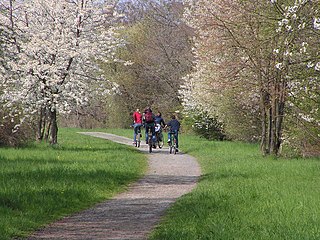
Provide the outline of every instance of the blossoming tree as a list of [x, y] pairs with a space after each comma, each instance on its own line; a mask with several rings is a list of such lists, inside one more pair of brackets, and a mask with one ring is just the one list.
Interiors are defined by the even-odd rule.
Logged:
[[[286, 120], [285, 116], [293, 116], [295, 111], [295, 116], [300, 117], [301, 121], [312, 121], [315, 127], [319, 129], [319, 115], [318, 111], [319, 99], [319, 11], [320, 6], [319, 1], [309, 1], [305, 0], [293, 1], [250, 1], [241, 1], [221, 0], [209, 1], [205, 0], [197, 1], [189, 0], [185, 18], [197, 32], [194, 51], [197, 58], [195, 65], [195, 72], [186, 77], [186, 84], [181, 88], [185, 106], [204, 108], [218, 115], [224, 122], [231, 118], [224, 113], [226, 102], [222, 100], [228, 96], [232, 100], [249, 114], [259, 116], [261, 124], [260, 132], [261, 138], [261, 149], [264, 154], [278, 154], [283, 140], [283, 130], [286, 123], [286, 130], [291, 123]], [[313, 132], [314, 140], [319, 143], [319, 136]], [[308, 105], [301, 108], [302, 102]], [[287, 132], [290, 136], [293, 132]], [[307, 90], [308, 94], [303, 94]]]
[[[10, 116], [14, 122], [20, 115], [20, 122], [25, 117], [38, 116], [37, 136], [39, 140], [49, 136], [51, 144], [57, 144], [57, 113], [68, 113], [75, 107], [86, 103], [92, 94], [106, 94], [116, 87], [103, 76], [99, 70], [98, 61], [118, 61], [113, 57], [114, 49], [122, 44], [116, 33], [115, 21], [119, 16], [114, 12], [113, 5], [107, 1], [91, 0], [15, 0], [3, 0], [0, 4], [0, 26], [5, 40], [1, 47], [7, 51], [3, 59], [7, 63], [1, 66], [1, 72], [0, 79], [3, 87], [1, 98], [2, 105], [10, 111]], [[16, 125], [17, 129], [20, 123]]]

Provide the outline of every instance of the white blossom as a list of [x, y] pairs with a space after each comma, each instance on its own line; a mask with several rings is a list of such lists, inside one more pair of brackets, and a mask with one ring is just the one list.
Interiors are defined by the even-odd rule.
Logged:
[[320, 30], [320, 18], [314, 18], [314, 20], [313, 25], [315, 29]]
[[[6, 81], [7, 85], [2, 85], [3, 93], [0, 97], [0, 101], [12, 112], [16, 106], [23, 106], [23, 111], [26, 116], [36, 113], [39, 108], [43, 107], [60, 112], [67, 112], [79, 105], [85, 105], [93, 91], [92, 86], [102, 90], [99, 93], [105, 93], [105, 89], [113, 86], [111, 82], [98, 74], [99, 67], [94, 60], [105, 61], [103, 62], [114, 61], [114, 50], [125, 43], [116, 35], [117, 28], [111, 25], [119, 15], [113, 12], [113, 7], [99, 0], [84, 0], [84, 5], [79, 1], [51, 0], [30, 0], [26, 1], [13, 1], [14, 5], [11, 9], [15, 18], [11, 35], [15, 40], [9, 39], [5, 42], [7, 70], [0, 69], [0, 82]], [[0, 16], [0, 26], [4, 26], [10, 30], [10, 12], [1, 11]], [[10, 10], [9, 0], [2, 0], [1, 4]]]
[[277, 63], [275, 66], [276, 69], [281, 70], [283, 67], [283, 63]]

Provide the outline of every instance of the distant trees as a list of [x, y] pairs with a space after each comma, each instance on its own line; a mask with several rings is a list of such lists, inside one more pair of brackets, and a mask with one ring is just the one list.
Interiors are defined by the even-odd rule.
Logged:
[[[298, 136], [296, 131], [304, 133], [305, 129], [300, 126], [313, 125], [309, 130], [309, 134], [313, 136], [311, 142], [309, 137], [304, 139], [313, 149], [319, 142], [319, 115], [318, 111], [319, 99], [319, 77], [319, 38], [318, 17], [319, 11], [319, 1], [231, 1], [227, 0], [207, 1], [194, 1], [190, 0], [186, 15], [188, 22], [197, 32], [195, 43], [196, 71], [186, 77], [186, 82], [182, 89], [182, 93], [186, 109], [191, 112], [198, 109], [208, 112], [215, 116], [222, 122], [226, 133], [233, 138], [240, 139], [251, 137], [255, 138], [261, 136], [261, 149], [264, 154], [279, 154], [280, 148], [284, 140], [293, 143], [291, 140]], [[292, 131], [294, 119], [304, 123], [294, 127], [295, 131]], [[246, 131], [238, 131], [241, 127], [247, 126]], [[251, 133], [247, 137], [244, 132]], [[300, 151], [307, 150], [300, 147]], [[299, 107], [302, 102], [304, 107]]]
[[[158, 109], [166, 115], [170, 112], [181, 108], [180, 100], [178, 96], [178, 92], [182, 77], [191, 70], [192, 63], [191, 44], [190, 38], [194, 32], [182, 21], [183, 7], [182, 1], [148, 1], [141, 0], [137, 1], [121, 1], [117, 6], [119, 13], [125, 14], [122, 19], [123, 29], [120, 34], [126, 41], [126, 46], [118, 51], [116, 55], [120, 58], [133, 62], [128, 66], [122, 66], [116, 63], [112, 63], [104, 64], [105, 74], [111, 77], [112, 80], [119, 84], [120, 93], [109, 97], [108, 112], [114, 114], [109, 114], [108, 125], [123, 124], [118, 118], [123, 118], [123, 113], [127, 114], [127, 127], [131, 121], [130, 112], [138, 107], [143, 108], [149, 105], [155, 110]], [[113, 109], [121, 109], [121, 114], [117, 114]]]

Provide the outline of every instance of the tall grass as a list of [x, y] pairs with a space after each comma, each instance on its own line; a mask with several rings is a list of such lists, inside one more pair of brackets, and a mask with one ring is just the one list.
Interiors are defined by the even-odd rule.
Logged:
[[161, 225], [153, 233], [149, 239], [185, 239], [241, 239], [245, 240], [252, 239], [295, 239], [299, 240], [306, 239], [320, 239], [320, 158], [306, 159], [277, 159], [269, 157], [262, 157], [256, 145], [232, 142], [211, 142], [197, 137], [180, 135], [181, 149], [185, 152], [196, 157], [199, 161], [202, 169], [202, 176], [196, 189], [191, 193], [184, 196], [169, 210]]
[[77, 129], [61, 129], [59, 136], [60, 145], [54, 148], [45, 144], [32, 144], [23, 148], [0, 148], [0, 239], [4, 240], [27, 235], [31, 231], [45, 224], [71, 213], [79, 211], [111, 197], [116, 193], [124, 190], [128, 184], [142, 176], [147, 165], [145, 156], [134, 149], [108, 141], [83, 135], [76, 133]]

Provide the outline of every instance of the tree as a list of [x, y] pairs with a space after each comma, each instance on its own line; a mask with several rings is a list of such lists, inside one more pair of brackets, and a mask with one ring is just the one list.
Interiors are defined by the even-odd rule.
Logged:
[[[250, 116], [259, 115], [261, 124], [258, 133], [261, 137], [261, 149], [264, 154], [273, 154], [278, 155], [283, 138], [284, 118], [287, 113], [289, 94], [292, 88], [292, 82], [299, 82], [303, 87], [306, 81], [312, 74], [308, 73], [301, 78], [297, 78], [302, 66], [306, 69], [305, 59], [301, 60], [298, 53], [303, 49], [301, 39], [307, 39], [313, 42], [312, 49], [315, 53], [313, 61], [318, 57], [319, 45], [315, 44], [318, 34], [313, 25], [317, 25], [318, 21], [316, 16], [319, 9], [319, 1], [272, 1], [268, 2], [219, 0], [213, 1], [190, 1], [186, 14], [190, 25], [195, 28], [198, 34], [195, 41], [196, 71], [186, 78], [186, 83], [183, 87], [182, 92], [185, 100], [184, 105], [188, 108], [198, 106], [215, 114], [227, 124], [230, 119], [230, 114], [226, 114], [226, 99], [237, 103], [238, 109], [242, 109], [246, 116]], [[313, 76], [312, 79], [317, 82], [317, 77]], [[314, 113], [316, 104], [313, 104], [313, 111]], [[309, 26], [304, 29], [300, 26]], [[298, 48], [299, 43], [302, 47]]]
[[73, 1], [59, 0], [39, 0], [21, 1], [7, 0], [2, 2], [0, 25], [5, 26], [8, 34], [5, 46], [8, 51], [5, 60], [9, 67], [1, 69], [4, 74], [0, 77], [3, 84], [4, 92], [1, 97], [2, 105], [11, 110], [13, 115], [19, 113], [24, 117], [28, 117], [37, 113], [38, 119], [37, 137], [39, 140], [50, 137], [50, 142], [56, 145], [58, 128], [57, 113], [67, 113], [76, 107], [85, 104], [91, 94], [107, 94], [114, 85], [103, 77], [98, 67], [97, 61], [117, 61], [113, 56], [114, 49], [124, 43], [116, 36], [114, 24], [118, 17], [114, 10], [114, 6], [101, 1], [77, 0]]
[[285, 143], [290, 145], [301, 154], [306, 155], [320, 155], [320, 114], [318, 108], [320, 101], [320, 81], [319, 77], [320, 65], [320, 53], [319, 42], [320, 30], [319, 19], [320, 1], [296, 1], [286, 5], [281, 2], [273, 2], [273, 4], [281, 16], [276, 31], [279, 35], [280, 40], [274, 51], [277, 60], [276, 65], [277, 71], [283, 73], [285, 80], [285, 85], [283, 92], [285, 93], [287, 109], [287, 117], [285, 120], [286, 125], [284, 134]]
[[[191, 52], [191, 43], [189, 38], [192, 34], [191, 29], [182, 22], [183, 6], [179, 1], [140, 1], [128, 1], [118, 5], [119, 11], [125, 15], [122, 19], [124, 27], [120, 34], [127, 40], [127, 45], [116, 53], [122, 59], [130, 60], [133, 64], [124, 67], [116, 63], [111, 63], [104, 65], [106, 74], [119, 84], [120, 93], [111, 97], [113, 100], [108, 112], [121, 110], [121, 118], [123, 119], [123, 112], [130, 122], [130, 111], [138, 107], [143, 108], [150, 104], [154, 110], [159, 109], [165, 116], [171, 111], [181, 108], [180, 100], [178, 97], [178, 91], [181, 81], [181, 77], [191, 70], [192, 57]], [[112, 118], [109, 124], [121, 122], [119, 120]], [[115, 112], [112, 117], [118, 115]]]

